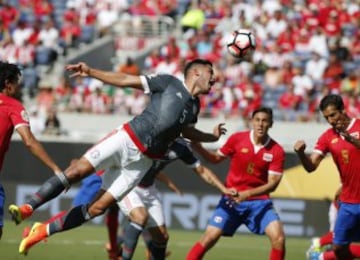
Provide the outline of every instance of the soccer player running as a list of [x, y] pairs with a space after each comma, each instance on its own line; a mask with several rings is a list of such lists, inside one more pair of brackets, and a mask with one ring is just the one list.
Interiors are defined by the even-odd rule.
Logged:
[[209, 222], [204, 234], [200, 239], [189, 251], [186, 260], [195, 260], [202, 259], [206, 252], [212, 248], [222, 236], [233, 236], [237, 229], [244, 223], [250, 231], [256, 234], [266, 234], [269, 238], [271, 245], [271, 249], [269, 259], [274, 260], [285, 259], [285, 237], [282, 224], [270, 198], [269, 194], [274, 191], [279, 184], [282, 178], [285, 155], [283, 148], [267, 134], [273, 123], [273, 118], [272, 109], [265, 107], [261, 107], [252, 112], [251, 122], [252, 130], [232, 134], [221, 148], [217, 152], [212, 152], [205, 149], [199, 144], [194, 144], [195, 148], [203, 157], [212, 162], [217, 163], [228, 157], [230, 158], [230, 166], [225, 184], [226, 187], [235, 187], [238, 191], [238, 195], [234, 202], [231, 198], [226, 195], [222, 196]]
[[[0, 170], [1, 170], [6, 153], [9, 147], [14, 128], [20, 136], [24, 144], [32, 154], [40, 160], [56, 174], [62, 171], [50, 157], [41, 144], [35, 137], [31, 131], [29, 123], [29, 118], [25, 109], [21, 103], [21, 91], [19, 83], [21, 76], [21, 72], [17, 65], [0, 61]], [[1, 183], [0, 186], [0, 238], [1, 240], [2, 232], [4, 211], [5, 193]]]
[[346, 112], [343, 101], [340, 95], [331, 94], [324, 96], [320, 102], [319, 108], [322, 114], [331, 127], [324, 132], [318, 139], [312, 153], [308, 154], [305, 153], [306, 145], [303, 140], [298, 140], [294, 145], [294, 150], [297, 154], [303, 166], [307, 172], [312, 172], [317, 169], [319, 165], [328, 152], [330, 153], [339, 171], [342, 188], [339, 199], [339, 207], [336, 221], [334, 229], [333, 246], [334, 252], [326, 252], [319, 255], [319, 259], [340, 259], [345, 260], [354, 258], [349, 249], [350, 242], [359, 241], [360, 237], [360, 180], [359, 176], [360, 160], [360, 119], [350, 118]]
[[80, 205], [71, 209], [48, 223], [35, 223], [29, 235], [21, 241], [19, 248], [19, 254], [26, 254], [31, 247], [47, 237], [59, 232], [78, 227], [90, 219], [102, 214], [115, 202], [121, 200], [130, 190], [136, 186], [151, 166], [153, 159], [159, 159], [165, 154], [169, 146], [180, 134], [189, 139], [208, 142], [215, 142], [226, 131], [222, 124], [217, 125], [211, 133], [206, 133], [195, 128], [200, 107], [198, 96], [209, 92], [215, 80], [212, 63], [207, 60], [195, 59], [186, 64], [184, 70], [184, 82], [172, 75], [166, 74], [145, 76], [145, 75], [136, 76], [118, 72], [105, 71], [93, 68], [82, 62], [75, 64], [67, 65], [66, 70], [74, 72], [71, 76], [93, 77], [111, 85], [121, 88], [130, 87], [141, 90], [150, 95], [149, 103], [142, 113], [113, 131], [91, 148], [75, 163], [70, 165], [64, 172], [47, 180], [34, 195], [29, 198], [23, 206], [10, 205], [9, 212], [18, 223], [31, 216], [34, 210], [55, 197], [74, 183], [100, 169], [104, 169], [102, 189], [96, 200], [89, 204]]
[[150, 250], [152, 255], [152, 259], [164, 259], [164, 255], [169, 237], [165, 223], [164, 213], [162, 208], [162, 204], [159, 198], [159, 193], [154, 184], [156, 178], [161, 173], [162, 169], [170, 163], [179, 159], [187, 165], [206, 182], [215, 187], [225, 195], [231, 197], [237, 194], [236, 189], [226, 188], [213, 172], [209, 169], [201, 164], [199, 160], [194, 155], [187, 143], [183, 138], [178, 138], [170, 147], [166, 155], [159, 160], [154, 161], [152, 166], [137, 187], [136, 187], [119, 203], [119, 207], [125, 215], [129, 217], [130, 221], [129, 225], [125, 229], [124, 240], [122, 254], [122, 259], [125, 260], [131, 259], [135, 250], [139, 236], [146, 226], [152, 236]]

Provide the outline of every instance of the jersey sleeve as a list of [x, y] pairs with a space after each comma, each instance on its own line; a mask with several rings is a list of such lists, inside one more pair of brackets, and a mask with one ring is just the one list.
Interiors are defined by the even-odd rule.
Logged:
[[328, 153], [328, 140], [328, 132], [326, 132], [322, 134], [317, 141], [314, 147], [314, 152], [318, 153], [324, 156]]
[[200, 165], [200, 161], [199, 160], [194, 154], [190, 147], [184, 142], [176, 142], [176, 146], [174, 147], [174, 151], [177, 155], [177, 157], [187, 165], [192, 168], [195, 168]]
[[140, 77], [144, 90], [145, 93], [148, 94], [152, 92], [162, 92], [167, 86], [170, 80], [174, 78], [170, 75], [162, 74], [155, 75], [157, 74], [149, 74], [151, 75], [141, 76]]
[[24, 125], [29, 126], [29, 118], [28, 114], [22, 105], [15, 105], [12, 110], [11, 108], [10, 117], [11, 121], [14, 126], [15, 130], [16, 129], [19, 127]]
[[269, 174], [282, 175], [284, 170], [285, 154], [284, 150], [279, 146], [277, 146], [276, 151], [275, 149], [273, 160], [269, 168]]
[[238, 135], [234, 134], [230, 136], [225, 143], [218, 151], [219, 154], [225, 157], [233, 155], [235, 152], [235, 145], [237, 138]]

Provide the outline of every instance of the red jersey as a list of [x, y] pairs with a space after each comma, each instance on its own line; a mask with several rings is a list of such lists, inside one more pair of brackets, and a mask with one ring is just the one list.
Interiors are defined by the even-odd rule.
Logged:
[[[225, 183], [226, 187], [233, 187], [240, 191], [240, 192], [246, 190], [258, 187], [267, 183], [269, 174], [283, 175], [283, 170], [285, 158], [285, 153], [282, 147], [272, 139], [269, 137], [264, 146], [256, 146], [252, 138], [252, 132], [250, 131], [236, 133], [230, 136], [226, 143], [218, 150], [222, 155], [230, 157], [230, 165], [227, 177]], [[250, 200], [259, 199], [269, 199], [269, 193], [264, 195], [256, 196], [249, 198]]]
[[[324, 156], [328, 153], [330, 153], [339, 171], [342, 185], [342, 191], [340, 195], [340, 201], [348, 203], [360, 203], [360, 177], [359, 173], [360, 165], [360, 149], [357, 148], [352, 144], [344, 140], [334, 129], [330, 128], [320, 136], [314, 148], [314, 152], [318, 152]], [[360, 140], [360, 119], [353, 119], [347, 129], [350, 135]]]
[[29, 126], [29, 119], [27, 114], [23, 106], [20, 102], [13, 98], [7, 96], [0, 93], [0, 168], [1, 170], [4, 159], [5, 154], [8, 149], [12, 134], [14, 130], [21, 125], [25, 125]]

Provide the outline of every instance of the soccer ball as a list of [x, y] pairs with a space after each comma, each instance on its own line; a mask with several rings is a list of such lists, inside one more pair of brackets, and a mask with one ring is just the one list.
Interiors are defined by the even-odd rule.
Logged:
[[233, 31], [231, 35], [229, 35], [226, 41], [226, 47], [228, 52], [234, 57], [239, 59], [243, 59], [251, 56], [255, 50], [256, 46], [256, 43], [255, 38], [251, 31], [245, 29], [241, 29], [239, 30]]

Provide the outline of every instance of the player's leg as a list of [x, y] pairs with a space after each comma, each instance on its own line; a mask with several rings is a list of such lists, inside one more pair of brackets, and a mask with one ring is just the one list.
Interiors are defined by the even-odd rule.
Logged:
[[62, 173], [57, 174], [45, 181], [38, 191], [26, 200], [25, 204], [18, 206], [13, 204], [9, 206], [9, 212], [12, 216], [12, 220], [17, 224], [22, 223], [20, 222], [32, 215], [33, 211], [50, 200], [58, 196], [62, 192], [66, 189], [70, 187], [70, 185], [89, 175], [95, 171], [94, 167], [90, 163], [86, 158], [82, 157], [82, 158], [70, 164], [70, 166]]
[[138, 241], [139, 237], [143, 231], [148, 219], [148, 213], [142, 200], [141, 193], [143, 189], [140, 189], [136, 186], [125, 198], [118, 203], [120, 208], [124, 215], [128, 217], [129, 222], [124, 228], [124, 237], [122, 251], [122, 258], [123, 260], [132, 258], [136, 248]]
[[109, 241], [109, 247], [107, 248], [109, 259], [116, 259], [119, 255], [119, 251], [117, 234], [118, 230], [119, 223], [118, 222], [119, 212], [119, 208], [116, 203], [112, 205], [111, 205], [108, 210], [106, 214], [105, 221], [108, 233]]
[[169, 237], [165, 223], [165, 219], [162, 205], [159, 197], [159, 193], [155, 186], [153, 185], [148, 188], [149, 194], [144, 198], [144, 202], [146, 206], [149, 213], [149, 218], [147, 226], [152, 238], [150, 246], [151, 259], [165, 259], [166, 255], [167, 244], [169, 239]]
[[346, 260], [349, 259], [353, 259], [350, 252], [349, 247], [350, 244], [353, 240], [358, 238], [357, 234], [354, 234], [354, 230], [358, 230], [358, 225], [357, 220], [359, 217], [357, 207], [358, 209], [358, 204], [341, 203], [339, 208], [337, 217], [334, 229], [333, 248], [335, 254], [338, 259], [342, 259]]
[[265, 230], [266, 235], [269, 237], [271, 245], [271, 250], [269, 259], [272, 260], [281, 260], [285, 259], [285, 235], [283, 229], [282, 223], [280, 221], [276, 220], [277, 221], [273, 221], [269, 224], [267, 226]]
[[4, 211], [5, 197], [5, 193], [3, 188], [1, 184], [0, 185], [0, 239], [1, 241], [3, 230], [3, 225], [4, 223], [3, 224]]
[[[212, 216], [209, 220], [209, 222], [205, 232], [200, 239], [190, 250], [187, 255], [186, 260], [197, 260], [202, 259], [206, 252], [212, 248], [217, 242], [221, 236], [232, 236], [240, 225], [241, 225], [242, 221], [238, 214], [234, 213], [238, 210], [234, 208], [234, 203], [227, 197], [223, 196], [221, 199]], [[242, 203], [240, 203], [238, 208], [240, 208]]]

